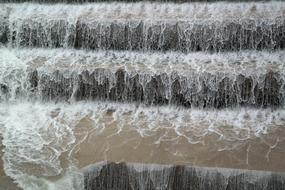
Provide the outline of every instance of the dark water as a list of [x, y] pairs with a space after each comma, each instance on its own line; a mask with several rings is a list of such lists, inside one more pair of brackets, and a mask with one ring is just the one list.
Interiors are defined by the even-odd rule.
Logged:
[[283, 190], [285, 187], [285, 175], [277, 173], [268, 173], [253, 171], [239, 170], [221, 169], [199, 168], [194, 168], [182, 166], [160, 166], [136, 164], [115, 163], [109, 162], [111, 163], [101, 163], [95, 166], [88, 168], [85, 173], [85, 189], [89, 190], [98, 189], [102, 189], [106, 190], [113, 189], [123, 190], [140, 189], [167, 189], [172, 190], [179, 189], [183, 190], [190, 189], [209, 190], [207, 189], [216, 190], [238, 189], [249, 190]]

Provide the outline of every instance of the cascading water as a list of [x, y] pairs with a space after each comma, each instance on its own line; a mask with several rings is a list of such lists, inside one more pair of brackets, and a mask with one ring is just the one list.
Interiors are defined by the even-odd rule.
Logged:
[[261, 3], [257, 4], [243, 3], [236, 4], [230, 3], [201, 4], [197, 3], [185, 4], [180, 4], [138, 3], [134, 4], [110, 3], [78, 5], [64, 5], [54, 6], [48, 5], [14, 4], [10, 5], [3, 4], [0, 11], [5, 15], [9, 13], [6, 22], [4, 17], [4, 22], [1, 40], [8, 43], [13, 47], [48, 47], [52, 48], [57, 47], [90, 49], [141, 50], [176, 50], [185, 52], [210, 50], [215, 51], [222, 51], [248, 49], [252, 49], [256, 50], [265, 49], [271, 50], [284, 48], [285, 39], [284, 34], [285, 31], [283, 2], [273, 2], [265, 4]]
[[4, 72], [1, 81], [2, 88], [1, 98], [11, 100], [18, 96], [34, 100], [74, 101], [79, 100], [103, 100], [144, 103], [150, 105], [162, 104], [181, 105], [188, 107], [216, 108], [241, 106], [260, 107], [283, 107], [285, 93], [285, 68], [283, 62], [285, 55], [285, 51], [271, 52], [251, 52], [210, 54], [206, 53], [191, 53], [187, 54], [173, 53], [164, 54], [160, 53], [118, 52], [91, 52], [68, 50], [61, 50], [61, 54], [56, 50], [45, 50], [39, 49], [27, 50], [12, 50], [1, 48], [0, 55], [4, 58], [9, 56], [9, 60], [3, 59]]
[[285, 127], [285, 3], [280, 1], [262, 2], [174, 2], [98, 2], [77, 0], [68, 2], [53, 0], [28, 3], [24, 0], [7, 0], [0, 2], [0, 123], [1, 145], [0, 190], [18, 189], [31, 190], [112, 190], [140, 189], [179, 190], [189, 189], [200, 190], [285, 190]]

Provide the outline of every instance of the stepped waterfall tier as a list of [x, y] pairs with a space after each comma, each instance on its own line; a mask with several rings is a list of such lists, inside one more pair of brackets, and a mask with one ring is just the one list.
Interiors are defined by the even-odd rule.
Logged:
[[148, 3], [127, 4], [123, 3], [110, 3], [74, 5], [57, 5], [5, 4], [1, 5], [0, 14], [2, 14], [0, 36], [2, 43], [7, 43], [14, 47], [45, 47], [54, 48], [59, 47], [84, 49], [123, 50], [156, 50], [167, 51], [165, 50], [186, 52], [193, 51], [221, 51], [249, 49], [257, 50], [264, 49], [272, 50], [277, 49], [283, 49], [285, 42], [285, 22], [284, 3], [280, 2], [271, 2], [269, 3], [261, 3], [254, 5], [247, 3], [242, 3], [238, 4], [234, 3], [198, 4], [167, 4], [161, 5], [157, 3], [152, 4]]
[[128, 0], [115, 1], [85, 0], [2, 0], [0, 6], [0, 190], [225, 190], [285, 190], [285, 1], [260, 1], [172, 0], [150, 1]]
[[[238, 55], [234, 53], [219, 53], [215, 54], [203, 53], [192, 53], [188, 54], [172, 53], [165, 54], [161, 53], [117, 52], [94, 52], [63, 50], [59, 54], [57, 50], [45, 50], [39, 49], [27, 50], [10, 50], [2, 47], [0, 54], [4, 59], [0, 60], [2, 67], [10, 69], [2, 71], [0, 96], [1, 100], [12, 100], [17, 97], [48, 101], [57, 101], [102, 100], [125, 102], [136, 102], [148, 105], [181, 105], [186, 107], [217, 108], [242, 106], [255, 107], [280, 107], [284, 106], [285, 90], [285, 51], [271, 52], [240, 52]], [[9, 56], [8, 60], [4, 57]]]

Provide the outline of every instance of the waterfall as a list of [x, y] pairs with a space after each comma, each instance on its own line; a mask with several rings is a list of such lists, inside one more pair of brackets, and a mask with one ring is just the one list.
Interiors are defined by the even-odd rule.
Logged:
[[[210, 189], [215, 190], [241, 188], [242, 189], [282, 189], [285, 187], [284, 180], [284, 174], [276, 174], [268, 172], [267, 173], [261, 172], [248, 172], [237, 170], [231, 171], [227, 169], [198, 168], [194, 168], [182, 166], [168, 166], [148, 165], [146, 166], [138, 164], [110, 163], [98, 163], [87, 170], [85, 176], [87, 183], [87, 189], [111, 189], [115, 188], [124, 189], [202, 189]], [[191, 179], [199, 179], [199, 183], [195, 180], [188, 180]], [[118, 172], [115, 173], [111, 172], [114, 170]], [[238, 187], [235, 186], [238, 182]]]
[[22, 5], [16, 4], [9, 5], [3, 4], [0, 11], [5, 13], [8, 12], [8, 16], [3, 16], [2, 36], [0, 38], [3, 43], [7, 43], [14, 47], [46, 47], [53, 48], [62, 47], [66, 48], [116, 50], [136, 50], [145, 51], [150, 50], [191, 52], [192, 51], [234, 51], [248, 49], [259, 50], [264, 49], [271, 50], [284, 48], [285, 39], [284, 35], [285, 29], [284, 10], [283, 3], [279, 2], [272, 2], [263, 4], [236, 3], [196, 4], [187, 4], [183, 5], [169, 4], [159, 5], [159, 3], [150, 4], [142, 3], [133, 4], [117, 3], [88, 4], [84, 5], [66, 5], [54, 6], [50, 5], [26, 4]]
[[1, 140], [0, 189], [49, 190], [182, 190], [190, 189], [197, 190], [285, 190], [285, 166], [284, 162], [285, 130], [285, 4], [281, 1], [222, 1], [210, 0], [146, 1], [128, 0], [124, 1], [62, 0], [5, 0], [0, 2], [0, 134]]
[[12, 100], [16, 97], [46, 101], [61, 101], [100, 100], [143, 103], [147, 105], [181, 105], [187, 107], [214, 108], [220, 108], [241, 106], [256, 107], [282, 107], [284, 103], [285, 88], [284, 84], [285, 74], [284, 60], [285, 56], [285, 51], [271, 52], [242, 52], [238, 54], [232, 53], [219, 53], [215, 54], [205, 53], [190, 53], [186, 55], [174, 52], [166, 54], [161, 53], [119, 52], [92, 52], [68, 50], [60, 50], [61, 54], [56, 50], [27, 49], [21, 50], [11, 50], [1, 48], [0, 53], [1, 57], [8, 57], [0, 61], [4, 75], [0, 78], [1, 90], [1, 99]]

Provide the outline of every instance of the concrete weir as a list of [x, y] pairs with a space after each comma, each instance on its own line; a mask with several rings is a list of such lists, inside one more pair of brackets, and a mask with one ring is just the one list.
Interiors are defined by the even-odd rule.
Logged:
[[285, 187], [285, 173], [279, 173], [260, 171], [241, 170], [217, 168], [203, 168], [187, 166], [154, 165], [127, 163], [102, 162], [84, 169], [84, 184], [86, 190], [93, 190], [97, 189], [108, 190], [154, 190], [158, 189], [163, 190], [187, 190], [191, 189], [196, 190], [275, 190], [283, 190]]
[[[68, 48], [104, 50], [171, 51], [191, 52], [194, 51], [236, 51], [248, 49], [255, 50], [263, 50], [261, 49], [273, 50], [284, 49], [285, 40], [284, 33], [285, 29], [284, 12], [284, 4], [279, 2], [261, 3], [254, 5], [247, 3], [231, 3], [225, 4], [221, 3], [203, 4], [164, 4], [157, 12], [158, 3], [142, 3], [132, 4], [120, 3], [114, 4], [110, 3], [71, 5], [63, 5], [59, 6], [53, 5], [29, 4], [17, 5], [19, 4], [2, 4], [0, 8], [0, 42], [9, 44], [14, 47], [32, 47], [55, 48], [61, 47]], [[271, 11], [273, 7], [275, 12]]]
[[[49, 75], [44, 74], [39, 76], [36, 71], [31, 74], [30, 79], [33, 92], [39, 93], [41, 99], [46, 101], [93, 100], [128, 102], [133, 102], [142, 103], [148, 105], [175, 105], [188, 107], [211, 108], [220, 108], [241, 106], [258, 107], [279, 107], [283, 105], [284, 101], [284, 82], [278, 73], [267, 72], [264, 76], [259, 76], [262, 81], [256, 81], [250, 76], [239, 75], [235, 78], [225, 77], [221, 79], [217, 76], [206, 73], [197, 75], [194, 73], [188, 78], [175, 73], [167, 75], [166, 73], [157, 74], [152, 76], [147, 73], [142, 75], [138, 74], [131, 75], [124, 70], [119, 70], [114, 73], [107, 69], [97, 69], [92, 72], [86, 71], [66, 77], [61, 72], [56, 71]], [[97, 76], [102, 76], [104, 72], [105, 76], [100, 82]], [[141, 79], [146, 79], [150, 78], [142, 84]], [[214, 81], [210, 84], [208, 81]]]
[[2, 68], [3, 77], [0, 77], [0, 99], [5, 100], [20, 96], [32, 100], [53, 101], [63, 101], [68, 102], [85, 100], [94, 101], [133, 102], [148, 105], [170, 105], [197, 108], [225, 108], [244, 107], [275, 108], [284, 106], [285, 88], [285, 68], [283, 63], [284, 51], [276, 52], [258, 52], [222, 53], [213, 54], [207, 53], [194, 53], [190, 54], [170, 53], [166, 55], [162, 53], [116, 52], [110, 51], [106, 53], [102, 52], [62, 50], [60, 55], [56, 50], [46, 50], [40, 49], [11, 51], [2, 47], [0, 54], [4, 56], [16, 57], [17, 65], [13, 59], [10, 63], [2, 60], [2, 64], [7, 66]]
[[0, 0], [0, 190], [285, 190], [285, 4], [283, 0], [150, 0]]

